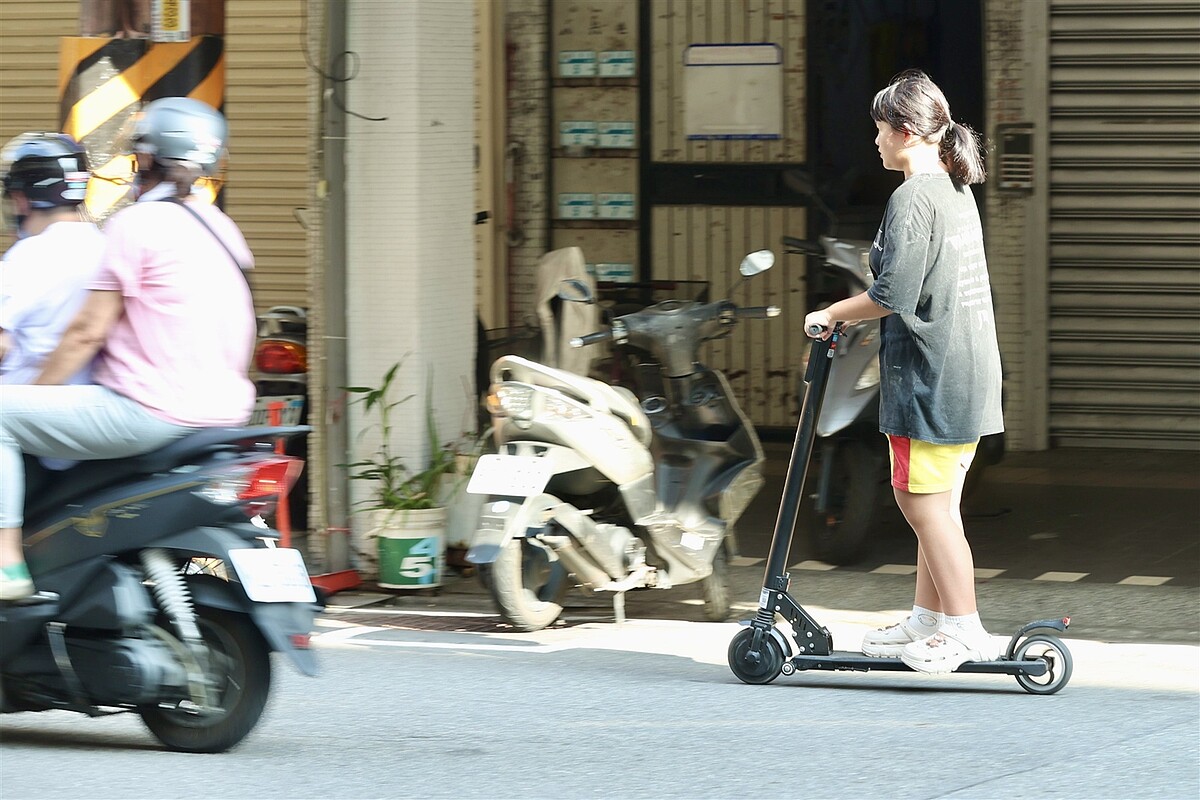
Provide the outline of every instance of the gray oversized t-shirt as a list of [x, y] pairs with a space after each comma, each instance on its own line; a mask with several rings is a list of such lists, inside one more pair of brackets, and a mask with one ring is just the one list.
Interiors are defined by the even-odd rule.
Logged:
[[913, 175], [893, 192], [871, 250], [870, 263], [876, 279], [868, 294], [874, 302], [893, 313], [882, 320], [880, 431], [939, 444], [970, 443], [982, 436], [1002, 431], [1001, 367], [979, 212], [969, 187], [956, 185], [947, 173]]

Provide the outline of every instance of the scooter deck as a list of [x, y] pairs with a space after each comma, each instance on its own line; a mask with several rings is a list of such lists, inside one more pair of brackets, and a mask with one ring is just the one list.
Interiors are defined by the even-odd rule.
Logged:
[[[797, 671], [813, 670], [840, 671], [882, 671], [915, 672], [899, 658], [888, 658], [874, 657], [848, 651], [835, 651], [828, 655], [797, 655], [788, 659]], [[959, 673], [981, 673], [1040, 676], [1046, 674], [1048, 667], [1044, 660], [1013, 660], [1000, 659], [991, 661], [965, 662], [952, 672]]]

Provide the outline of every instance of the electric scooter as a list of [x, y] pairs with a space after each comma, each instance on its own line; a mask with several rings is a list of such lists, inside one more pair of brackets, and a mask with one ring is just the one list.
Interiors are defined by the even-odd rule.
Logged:
[[[872, 657], [849, 651], [834, 651], [832, 634], [789, 594], [790, 575], [785, 571], [794, 529], [830, 369], [842, 336], [842, 325], [838, 322], [828, 340], [814, 339], [806, 373], [806, 390], [767, 563], [757, 614], [732, 638], [727, 655], [730, 668], [741, 681], [750, 684], [767, 684], [779, 676], [812, 669], [831, 671], [911, 671], [900, 658]], [[1073, 661], [1067, 646], [1051, 631], [1066, 632], [1071, 617], [1033, 621], [1021, 627], [1011, 638], [1000, 658], [993, 661], [963, 663], [955, 672], [1013, 675], [1021, 687], [1033, 694], [1054, 694], [1063, 688], [1071, 677]], [[792, 627], [790, 639], [775, 623], [779, 615]], [[807, 330], [810, 336], [819, 336], [821, 328]]]

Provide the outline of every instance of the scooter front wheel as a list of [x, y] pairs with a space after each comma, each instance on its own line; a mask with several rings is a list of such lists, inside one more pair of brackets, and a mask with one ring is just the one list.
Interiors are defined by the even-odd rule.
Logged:
[[728, 651], [728, 663], [735, 676], [745, 683], [755, 685], [769, 684], [782, 672], [785, 658], [781, 647], [774, 637], [764, 633], [756, 656], [751, 656], [755, 629], [750, 626], [739, 631], [731, 641]]
[[552, 559], [545, 545], [522, 538], [514, 538], [504, 542], [494, 563], [481, 568], [481, 580], [490, 592], [501, 615], [519, 629], [525, 631], [538, 631], [553, 623], [563, 611], [558, 600], [569, 586], [568, 573], [560, 560]]

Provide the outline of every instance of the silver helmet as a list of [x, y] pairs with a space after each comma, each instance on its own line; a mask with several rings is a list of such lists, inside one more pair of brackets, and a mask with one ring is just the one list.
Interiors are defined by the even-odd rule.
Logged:
[[144, 107], [135, 122], [132, 137], [133, 153], [146, 153], [165, 165], [178, 164], [192, 168], [208, 178], [219, 173], [226, 151], [228, 128], [224, 116], [218, 111], [202, 101], [185, 97], [168, 97], [152, 101]]

